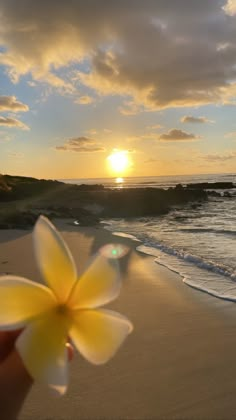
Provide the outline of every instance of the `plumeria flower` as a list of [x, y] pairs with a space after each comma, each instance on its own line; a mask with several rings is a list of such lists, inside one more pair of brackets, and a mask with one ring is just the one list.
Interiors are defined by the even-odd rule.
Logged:
[[75, 264], [70, 251], [59, 233], [46, 217], [40, 216], [33, 231], [33, 237], [37, 262], [41, 273], [48, 286], [33, 282], [24, 278], [10, 275], [0, 277], [0, 329], [4, 330], [23, 329], [16, 342], [16, 348], [27, 370], [34, 379], [46, 383], [60, 394], [66, 393], [68, 379], [68, 359], [66, 345], [69, 336], [77, 350], [90, 362], [97, 365], [107, 362], [115, 353], [126, 337], [132, 330], [132, 325], [128, 319], [117, 313], [100, 307], [116, 298], [120, 291], [120, 281], [119, 276], [110, 261], [102, 256], [97, 256], [78, 280]]

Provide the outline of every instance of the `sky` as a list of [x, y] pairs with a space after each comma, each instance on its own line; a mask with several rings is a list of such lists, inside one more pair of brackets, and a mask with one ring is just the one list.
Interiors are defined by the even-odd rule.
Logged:
[[[59, 0], [0, 0], [0, 173], [56, 179], [118, 176], [147, 176], [204, 173], [236, 173], [236, 0]], [[124, 151], [129, 163], [120, 173], [110, 166], [108, 156], [117, 151]]]

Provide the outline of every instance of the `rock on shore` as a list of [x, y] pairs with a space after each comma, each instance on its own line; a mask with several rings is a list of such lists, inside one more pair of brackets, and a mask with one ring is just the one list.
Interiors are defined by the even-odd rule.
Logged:
[[4, 175], [0, 175], [0, 228], [27, 228], [34, 225], [35, 221], [39, 214], [45, 214], [52, 219], [56, 217], [72, 218], [77, 221], [80, 226], [94, 225], [99, 222], [99, 218], [118, 217], [139, 217], [153, 215], [153, 216], [167, 213], [172, 205], [179, 205], [191, 202], [199, 202], [207, 199], [207, 193], [203, 188], [185, 187], [178, 185], [174, 188], [165, 189], [155, 188], [135, 188], [113, 189], [106, 188], [102, 185], [76, 185], [50, 180], [40, 180], [32, 178]]

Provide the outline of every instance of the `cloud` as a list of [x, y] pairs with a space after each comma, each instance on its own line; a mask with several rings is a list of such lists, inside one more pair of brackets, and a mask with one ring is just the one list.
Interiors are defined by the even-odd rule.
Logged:
[[0, 111], [10, 111], [17, 112], [22, 111], [28, 111], [29, 109], [27, 105], [22, 103], [22, 102], [17, 101], [16, 97], [14, 96], [0, 96]]
[[14, 118], [0, 116], [0, 126], [10, 127], [23, 129], [24, 130], [29, 130], [29, 127], [25, 124], [19, 120]]
[[153, 158], [148, 158], [150, 159], [145, 160], [144, 163], [151, 163], [158, 162], [158, 160]]
[[24, 154], [20, 152], [9, 152], [8, 155], [9, 157], [18, 159], [22, 159], [24, 156]]
[[148, 139], [153, 140], [151, 139], [156, 140], [158, 138], [158, 134], [155, 132], [151, 132], [147, 133], [145, 133], [139, 137], [143, 139]]
[[195, 140], [200, 139], [200, 136], [195, 135], [191, 133], [188, 133], [179, 129], [172, 129], [165, 133], [164, 133], [159, 136], [159, 140], [170, 141], [191, 141]]
[[13, 136], [9, 135], [9, 133], [2, 131], [0, 131], [0, 143], [4, 143], [9, 141], [13, 139]]
[[[131, 103], [121, 108], [121, 112], [127, 116], [148, 109], [163, 109], [171, 107], [186, 107], [217, 103], [228, 103], [233, 101], [236, 95], [236, 31], [235, 0], [180, 0], [171, 3], [171, 7], [164, 0], [108, 1], [89, 0], [89, 2], [69, 0], [65, 2], [56, 0], [35, 2], [28, 0], [1, 0], [0, 5], [1, 26], [0, 31], [0, 39], [1, 45], [0, 62], [6, 69], [11, 80], [16, 83], [22, 75], [27, 75], [35, 81], [44, 81], [59, 89], [65, 89], [69, 92], [74, 92], [77, 82], [96, 90], [100, 95], [121, 95]], [[81, 65], [87, 62], [86, 71]], [[74, 78], [70, 77], [74, 70]]]
[[147, 143], [147, 141], [154, 142], [155, 142], [160, 139], [160, 134], [159, 134], [156, 132], [145, 132], [137, 135], [133, 135], [127, 136], [125, 140], [128, 142], [133, 143]]
[[227, 4], [223, 7], [223, 8], [227, 14], [232, 16], [236, 14], [236, 0], [228, 0]]
[[180, 121], [183, 123], [203, 124], [206, 123], [212, 123], [215, 121], [210, 120], [205, 117], [199, 117], [189, 116], [186, 116], [182, 117]]
[[236, 131], [232, 132], [229, 132], [224, 135], [225, 138], [231, 138], [236, 139]]
[[27, 84], [31, 87], [36, 87], [37, 85], [35, 82], [30, 80], [30, 81], [27, 82]]
[[119, 107], [119, 111], [122, 115], [129, 116], [135, 115], [141, 112], [141, 111], [145, 111], [145, 108], [143, 107], [139, 104], [137, 104], [133, 101], [125, 101], [123, 106]]
[[159, 129], [163, 128], [163, 126], [159, 124], [154, 124], [156, 125], [150, 125], [145, 128], [149, 129]]
[[87, 105], [92, 103], [96, 100], [94, 98], [88, 95], [85, 95], [80, 97], [76, 99], [75, 99], [74, 103], [78, 104]]
[[142, 136], [136, 135], [130, 135], [132, 136], [127, 136], [125, 139], [126, 142], [130, 142], [130, 143], [134, 142], [138, 142], [142, 140]]
[[154, 141], [158, 140], [158, 134], [156, 133], [143, 133], [145, 134], [135, 135], [127, 136], [125, 140], [128, 142], [133, 143], [139, 143], [143, 142], [144, 143], [148, 140], [154, 140]]
[[98, 134], [98, 131], [95, 129], [91, 128], [91, 129], [85, 131], [86, 133], [92, 136], [94, 136]]
[[234, 159], [236, 158], [236, 151], [232, 151], [227, 153], [221, 154], [210, 154], [203, 156], [203, 159], [209, 161], [207, 162], [216, 163], [223, 162]]
[[100, 152], [105, 151], [105, 148], [98, 143], [96, 143], [96, 141], [86, 137], [76, 137], [78, 138], [73, 138], [69, 139], [62, 145], [57, 146], [56, 145], [55, 150], [60, 151], [69, 151], [82, 153], [87, 152]]

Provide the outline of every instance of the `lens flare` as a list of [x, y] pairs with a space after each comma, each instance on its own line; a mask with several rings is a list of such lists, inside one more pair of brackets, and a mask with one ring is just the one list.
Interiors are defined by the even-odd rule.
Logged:
[[99, 253], [103, 256], [110, 259], [119, 259], [123, 257], [128, 253], [130, 249], [128, 246], [121, 244], [114, 244], [110, 243], [112, 244], [107, 244], [100, 248]]

